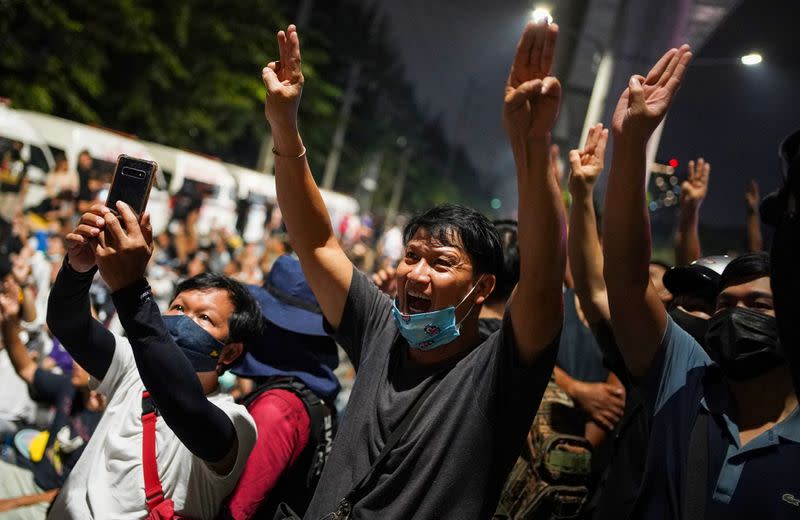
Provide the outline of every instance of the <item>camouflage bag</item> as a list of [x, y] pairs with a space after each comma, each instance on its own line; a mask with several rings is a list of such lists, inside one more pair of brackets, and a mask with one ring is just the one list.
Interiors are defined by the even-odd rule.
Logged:
[[582, 508], [588, 498], [588, 487], [591, 475], [591, 444], [583, 437], [584, 421], [582, 414], [562, 389], [551, 379], [545, 392], [538, 412], [531, 426], [525, 447], [508, 477], [495, 518], [507, 518], [516, 520], [541, 519], [557, 520], [578, 518]]

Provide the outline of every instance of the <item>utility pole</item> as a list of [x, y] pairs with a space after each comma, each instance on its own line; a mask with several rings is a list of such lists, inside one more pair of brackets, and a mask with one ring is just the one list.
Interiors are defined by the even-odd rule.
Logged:
[[[260, 147], [256, 166], [256, 170], [265, 173], [272, 173], [274, 166], [274, 155], [272, 151], [274, 147], [274, 138], [269, 130]], [[314, 0], [301, 0], [298, 10], [295, 24], [300, 30], [306, 27], [310, 18], [314, 2]]]
[[394, 181], [391, 197], [387, 209], [385, 222], [388, 227], [394, 221], [398, 213], [404, 189], [411, 153], [411, 148], [407, 146], [407, 141], [404, 136], [397, 139], [398, 145], [404, 148], [402, 153], [400, 159]]
[[377, 184], [383, 164], [384, 154], [384, 150], [379, 150], [373, 153], [366, 165], [358, 189], [358, 201], [362, 213], [369, 212], [374, 198], [374, 193], [377, 188]]
[[467, 82], [461, 105], [457, 114], [453, 133], [448, 152], [445, 168], [445, 176], [451, 179], [455, 165], [456, 156], [461, 140], [461, 127], [463, 126], [464, 120], [471, 104], [471, 98], [475, 81], [475, 76], [470, 76]]
[[340, 111], [338, 121], [333, 136], [331, 148], [326, 160], [322, 183], [322, 189], [333, 190], [341, 157], [342, 151], [352, 109], [357, 97], [357, 92], [361, 67], [360, 63], [356, 62], [351, 65], [349, 72], [342, 105]]

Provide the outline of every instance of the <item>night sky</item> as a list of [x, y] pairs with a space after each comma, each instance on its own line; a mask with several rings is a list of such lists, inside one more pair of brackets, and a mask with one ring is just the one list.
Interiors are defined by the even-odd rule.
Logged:
[[[691, 68], [669, 115], [660, 146], [659, 159], [678, 158], [680, 174], [684, 175], [687, 160], [700, 154], [712, 163], [711, 189], [701, 214], [704, 227], [743, 227], [744, 190], [747, 179], [754, 178], [760, 182], [762, 195], [775, 188], [778, 182], [777, 146], [782, 137], [800, 125], [800, 102], [794, 97], [800, 85], [800, 32], [796, 25], [799, 4], [797, 0], [745, 0], [717, 29], [697, 55], [697, 59], [736, 58], [753, 50], [763, 53], [765, 62], [752, 69], [735, 64], [700, 65]], [[442, 114], [448, 133], [467, 147], [475, 164], [489, 176], [505, 179], [513, 170], [501, 123], [502, 89], [517, 38], [528, 18], [532, 2], [512, 0], [488, 4], [483, 0], [440, 1], [420, 0], [391, 1], [377, 0], [390, 22], [391, 37], [400, 53], [421, 102], [433, 114]]]
[[799, 3], [795, 0], [746, 0], [719, 27], [698, 55], [699, 59], [741, 56], [755, 49], [765, 57], [759, 66], [747, 67], [740, 65], [702, 65], [702, 61], [689, 70], [676, 102], [668, 116], [660, 147], [660, 158], [676, 157], [681, 163], [679, 170], [685, 174], [685, 164], [690, 158], [701, 155], [712, 163], [709, 194], [701, 209], [701, 220], [706, 226], [725, 228], [744, 227], [744, 190], [748, 179], [756, 179], [760, 184], [762, 196], [778, 187], [779, 179], [778, 143], [790, 132], [800, 127], [800, 38], [796, 25]]

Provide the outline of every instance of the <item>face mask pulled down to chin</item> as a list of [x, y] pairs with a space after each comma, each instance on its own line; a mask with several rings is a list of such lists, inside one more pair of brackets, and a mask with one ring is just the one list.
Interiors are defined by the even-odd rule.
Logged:
[[423, 313], [411, 314], [405, 314], [400, 311], [396, 302], [393, 302], [392, 313], [400, 333], [406, 340], [412, 349], [427, 351], [433, 350], [449, 343], [459, 337], [461, 324], [473, 310], [475, 303], [471, 303], [468, 311], [461, 320], [456, 321], [456, 310], [470, 298], [483, 277], [482, 274], [476, 283], [457, 305], [438, 310]]
[[734, 380], [747, 380], [761, 375], [786, 362], [785, 355], [778, 339], [776, 318], [748, 308], [734, 307], [716, 314], [708, 322], [708, 330], [706, 334], [706, 344], [709, 354], [719, 365], [726, 376]]

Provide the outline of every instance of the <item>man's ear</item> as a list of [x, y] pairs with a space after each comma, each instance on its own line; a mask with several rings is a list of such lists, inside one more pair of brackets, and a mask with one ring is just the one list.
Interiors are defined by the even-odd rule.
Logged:
[[496, 282], [496, 276], [491, 274], [485, 274], [478, 283], [475, 289], [475, 299], [474, 301], [476, 305], [482, 305], [485, 301], [494, 290]]
[[240, 341], [235, 343], [230, 343], [224, 346], [218, 360], [217, 371], [225, 370], [241, 358], [244, 354], [244, 345]]

